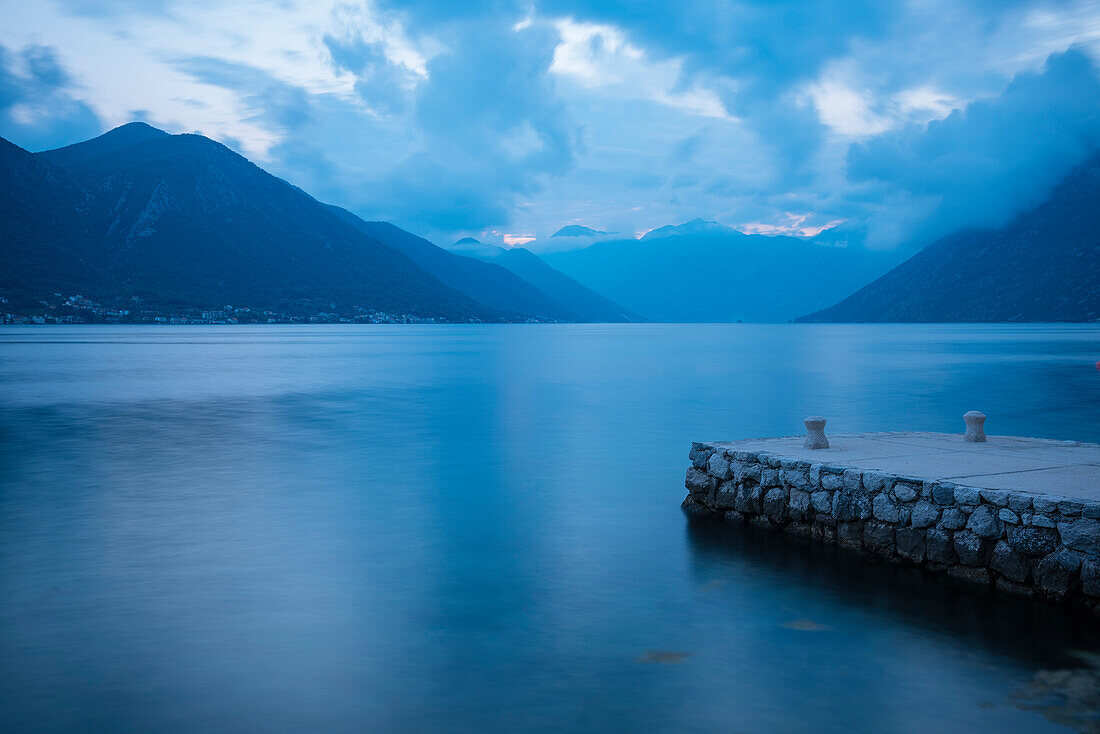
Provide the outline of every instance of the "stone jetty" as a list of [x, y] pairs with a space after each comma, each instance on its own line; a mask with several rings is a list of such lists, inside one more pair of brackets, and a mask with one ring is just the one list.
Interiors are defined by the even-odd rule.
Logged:
[[[816, 442], [805, 436], [692, 444], [684, 509], [721, 515], [728, 521], [770, 528], [909, 564], [1016, 594], [1066, 600], [1100, 614], [1100, 445], [1015, 437], [977, 435], [985, 415], [967, 414], [968, 435], [909, 432], [829, 435], [827, 448], [810, 448]], [[807, 431], [816, 431], [822, 418], [807, 419]]]

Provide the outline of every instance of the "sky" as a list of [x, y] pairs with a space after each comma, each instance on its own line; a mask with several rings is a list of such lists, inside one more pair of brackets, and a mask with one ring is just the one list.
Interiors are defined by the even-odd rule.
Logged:
[[130, 121], [143, 120], [170, 132], [197, 132], [214, 138], [317, 197], [371, 219], [387, 220], [446, 245], [467, 234], [492, 242], [546, 247], [549, 234], [570, 223], [633, 237], [655, 227], [703, 218], [751, 232], [808, 236], [829, 228], [834, 241], [879, 249], [920, 247], [959, 228], [997, 226], [1040, 200], [1075, 166], [1100, 150], [1100, 1], [832, 0], [729, 2], [721, 0], [455, 1], [210, 0], [0, 0], [0, 135], [34, 152], [83, 140]]

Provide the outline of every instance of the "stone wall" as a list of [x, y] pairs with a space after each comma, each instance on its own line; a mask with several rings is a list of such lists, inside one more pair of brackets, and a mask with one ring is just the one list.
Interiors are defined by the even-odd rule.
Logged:
[[1014, 593], [1070, 600], [1100, 614], [1100, 503], [1075, 501], [1041, 494], [973, 488], [784, 458], [764, 453], [716, 448], [710, 444], [694, 443], [689, 456], [692, 466], [687, 470], [685, 509], [717, 513], [730, 521], [748, 523], [908, 563]]

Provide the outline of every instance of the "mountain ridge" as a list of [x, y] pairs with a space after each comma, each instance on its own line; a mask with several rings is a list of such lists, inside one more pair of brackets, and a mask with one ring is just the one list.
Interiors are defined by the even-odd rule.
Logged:
[[523, 247], [504, 248], [482, 243], [474, 238], [466, 237], [456, 242], [452, 248], [454, 252], [489, 263], [499, 264], [584, 317], [584, 321], [617, 323], [645, 321], [644, 318], [593, 290], [554, 268], [537, 255]]
[[[292, 312], [373, 310], [455, 320], [499, 320], [503, 315], [448, 287], [416, 266], [411, 260], [339, 220], [314, 199], [217, 142], [198, 135], [171, 135], [143, 125], [130, 125], [80, 144], [38, 154], [22, 154], [64, 173], [34, 180], [45, 197], [77, 187], [88, 211], [81, 217], [80, 234], [54, 243], [51, 257], [35, 260], [13, 256], [8, 247], [0, 257], [7, 287], [52, 292], [50, 268], [61, 262], [76, 262], [67, 287], [94, 294], [131, 294], [167, 304], [211, 305], [231, 303]], [[71, 209], [73, 204], [43, 200], [3, 224], [10, 237]], [[1, 195], [5, 209], [12, 209], [15, 199], [10, 190]]]
[[1100, 321], [1100, 214], [1095, 203], [1100, 199], [1100, 156], [1095, 156], [1069, 174], [1042, 203], [994, 230], [966, 230], [943, 238], [832, 306], [801, 316], [800, 322], [939, 322]]
[[880, 275], [902, 259], [900, 253], [880, 253], [858, 248], [819, 244], [815, 238], [747, 234], [717, 223], [700, 219], [656, 229], [639, 239], [612, 239], [599, 241], [584, 248], [541, 253], [544, 260], [551, 266], [647, 319], [670, 322], [785, 322], [807, 313], [809, 304], [827, 305]]

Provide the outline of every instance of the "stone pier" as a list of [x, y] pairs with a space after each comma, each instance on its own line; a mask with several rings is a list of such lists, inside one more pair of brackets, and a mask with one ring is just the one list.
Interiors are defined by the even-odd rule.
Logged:
[[804, 437], [692, 444], [683, 508], [722, 515], [727, 521], [757, 525], [910, 564], [1016, 594], [1066, 600], [1100, 614], [1100, 445], [991, 435], [986, 442], [966, 442], [961, 434], [903, 433], [829, 435], [829, 449], [804, 448]]

